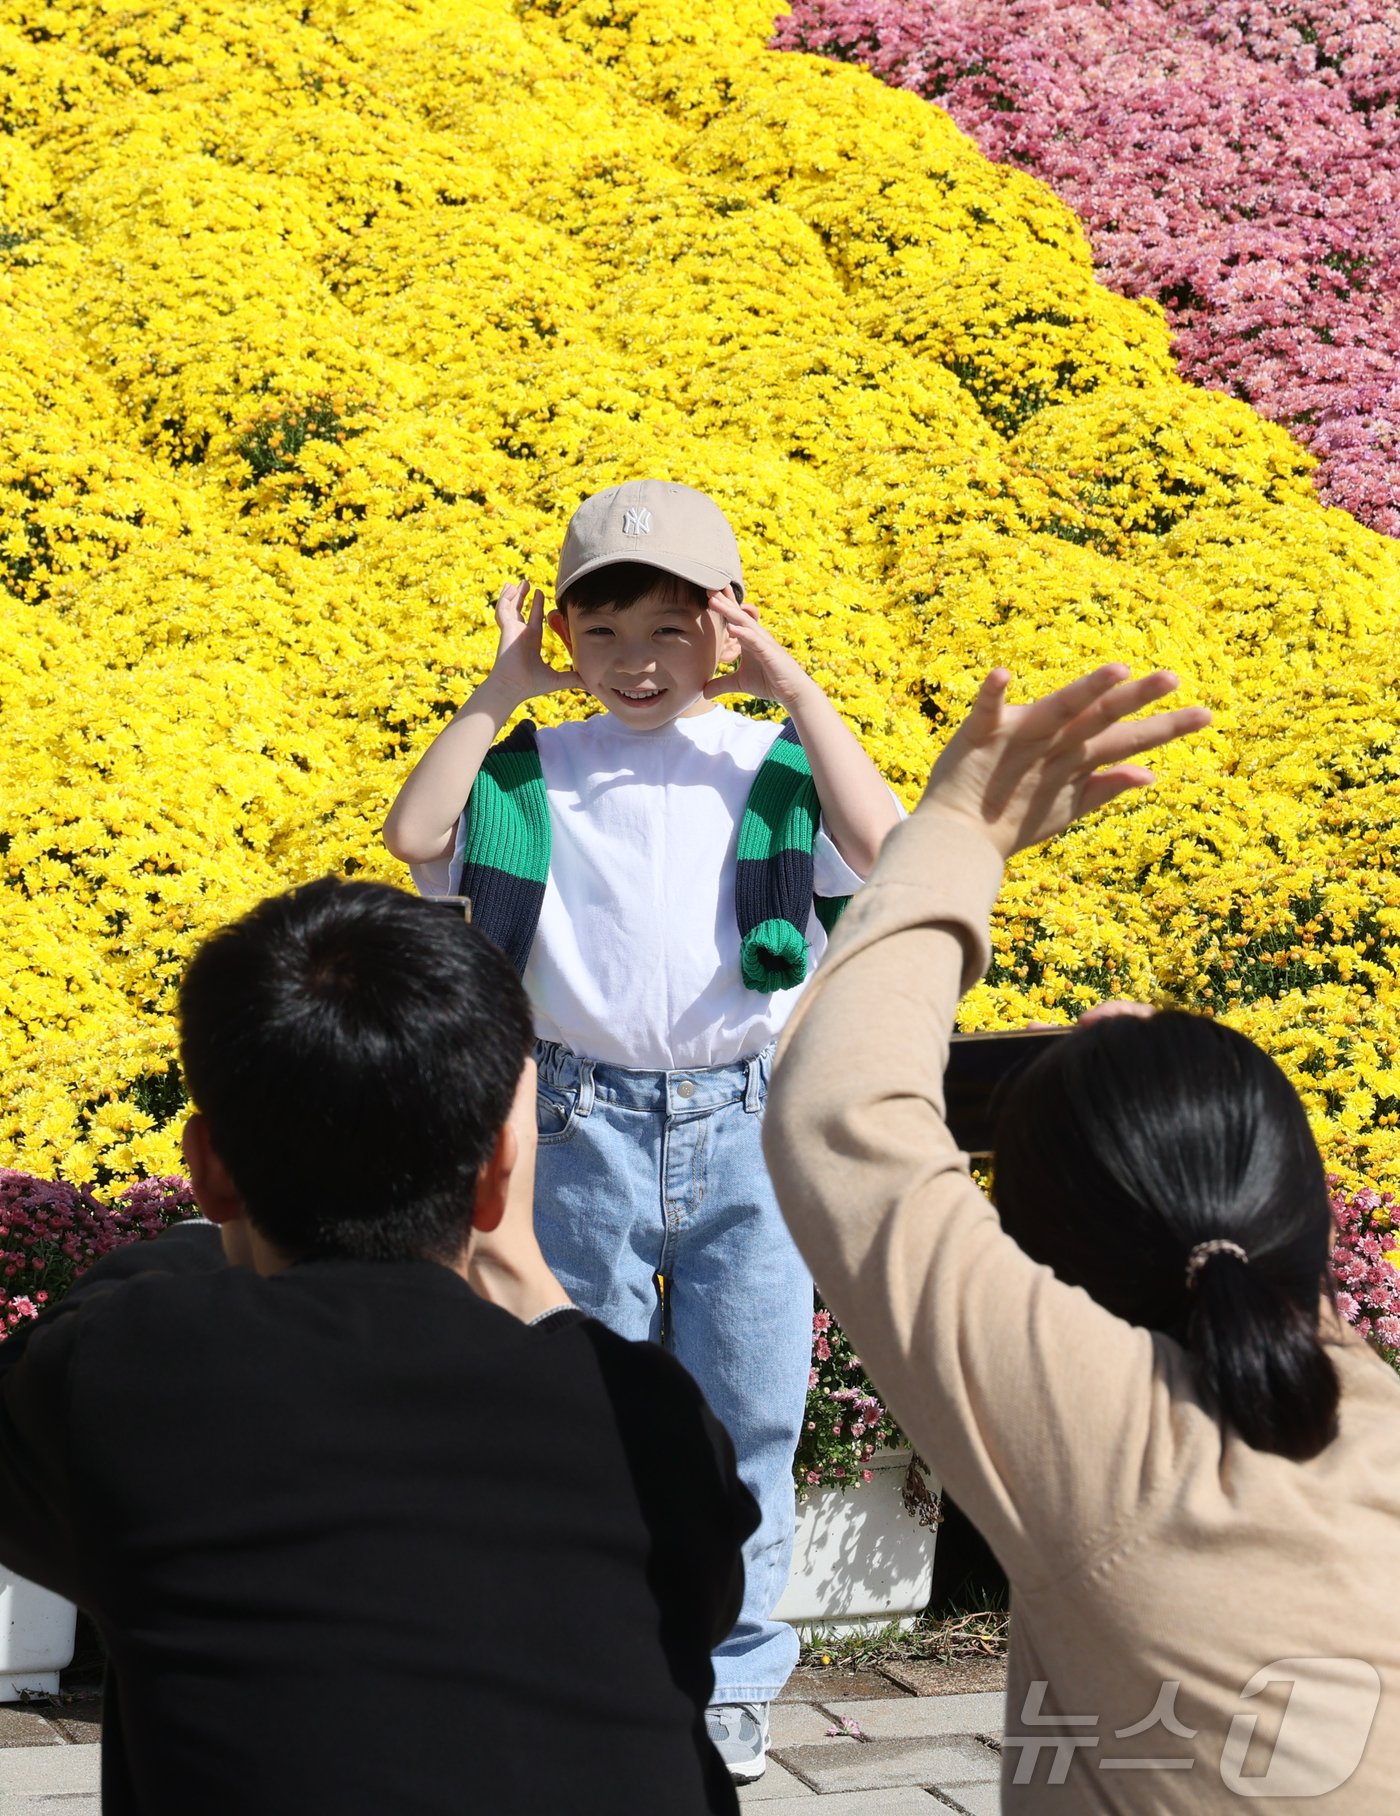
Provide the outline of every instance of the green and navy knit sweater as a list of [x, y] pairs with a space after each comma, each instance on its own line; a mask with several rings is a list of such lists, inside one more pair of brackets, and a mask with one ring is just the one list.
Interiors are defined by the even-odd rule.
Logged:
[[[850, 898], [814, 896], [813, 848], [821, 813], [811, 769], [793, 723], [787, 719], [755, 776], [739, 827], [735, 898], [744, 985], [765, 995], [800, 984], [810, 962], [806, 927], [812, 906], [829, 933]], [[461, 893], [470, 899], [473, 923], [501, 948], [523, 974], [539, 921], [550, 866], [551, 846], [549, 808], [534, 724], [526, 720], [487, 753], [463, 816]]]

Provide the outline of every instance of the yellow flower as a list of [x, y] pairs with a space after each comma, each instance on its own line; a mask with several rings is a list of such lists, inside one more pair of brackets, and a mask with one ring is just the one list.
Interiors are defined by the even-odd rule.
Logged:
[[[1239, 404], [1178, 380], [1161, 311], [1102, 290], [1074, 215], [1030, 177], [987, 162], [940, 111], [857, 70], [766, 50], [772, 10], [751, 1], [688, 13], [648, 0], [615, 14], [572, 0], [372, 0], [298, 16], [259, 0], [196, 0], [179, 11], [59, 0], [36, 17], [0, 0], [0, 574], [12, 597], [0, 619], [2, 975], [0, 1134], [14, 1164], [98, 1180], [176, 1170], [183, 1098], [173, 1060], [173, 991], [198, 938], [269, 891], [327, 870], [404, 882], [377, 827], [410, 762], [493, 659], [490, 602], [505, 579], [549, 580], [567, 515], [586, 492], [639, 473], [680, 478], [715, 493], [739, 529], [752, 595], [910, 802], [986, 668], [1005, 661], [1028, 692], [1110, 657], [1178, 669], [1186, 696], [1216, 709], [1213, 730], [1159, 760], [1160, 786], [1013, 866], [998, 914], [993, 968], [963, 1012], [968, 1027], [1068, 1018], [1108, 991], [1228, 1014], [1287, 1067], [1339, 1172], [1400, 1186], [1400, 1072], [1395, 1043], [1400, 757], [1394, 752], [1400, 547], [1315, 502], [1302, 450]], [[549, 724], [584, 710], [563, 695], [531, 706]]]

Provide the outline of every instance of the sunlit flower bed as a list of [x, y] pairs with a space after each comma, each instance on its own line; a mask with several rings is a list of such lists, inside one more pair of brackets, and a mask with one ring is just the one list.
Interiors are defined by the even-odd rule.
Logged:
[[[1004, 659], [1031, 685], [1054, 684], [1105, 656], [1176, 666], [1217, 727], [1162, 762], [1162, 788], [1016, 866], [999, 916], [995, 969], [965, 1011], [971, 1027], [1067, 1016], [1106, 991], [1166, 997], [1226, 1015], [1277, 1053], [1304, 1090], [1332, 1165], [1352, 1187], [1400, 1182], [1394, 957], [1400, 902], [1392, 855], [1400, 795], [1395, 719], [1400, 546], [1317, 502], [1300, 447], [1241, 403], [1178, 379], [1161, 310], [1102, 289], [1076, 218], [1031, 177], [987, 161], [941, 112], [855, 68], [769, 50], [769, 6], [691, 9], [645, 0], [610, 24], [583, 4], [193, 3], [186, 8], [0, 7], [0, 486], [3, 911], [0, 1152], [26, 1171], [109, 1187], [176, 1170], [183, 1098], [171, 1046], [172, 989], [197, 937], [268, 891], [325, 871], [406, 880], [377, 842], [379, 820], [414, 754], [491, 660], [490, 599], [522, 571], [547, 582], [566, 515], [585, 492], [638, 472], [680, 477], [717, 493], [739, 527], [754, 599], [835, 698], [907, 801], [987, 666]], [[564, 696], [533, 708], [546, 722], [584, 709]]]
[[1099, 270], [1115, 289], [1166, 304], [1185, 374], [1247, 400], [1272, 420], [1288, 425], [1323, 462], [1316, 479], [1325, 498], [1390, 534], [1400, 534], [1400, 240], [1393, 227], [1400, 204], [1400, 9], [1363, 0], [1318, 7], [1277, 0], [1222, 6], [1215, 0], [852, 0], [795, 0], [777, 42], [856, 60], [945, 107], [985, 152], [1041, 176], [1076, 210], [1090, 233]]
[[39, 1316], [44, 1307], [61, 1299], [79, 1274], [101, 1258], [133, 1242], [153, 1238], [165, 1228], [197, 1214], [189, 1184], [182, 1178], [152, 1178], [131, 1183], [110, 1203], [99, 1200], [89, 1188], [36, 1178], [8, 1168], [0, 1168], [0, 1340]]

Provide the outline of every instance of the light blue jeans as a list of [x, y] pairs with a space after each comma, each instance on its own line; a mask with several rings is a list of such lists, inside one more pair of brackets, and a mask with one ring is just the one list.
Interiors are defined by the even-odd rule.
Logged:
[[[739, 1622], [714, 1655], [715, 1701], [768, 1701], [777, 1696], [797, 1660], [795, 1630], [770, 1618], [789, 1574], [795, 1513], [792, 1460], [803, 1418], [811, 1351], [812, 1283], [777, 1208], [759, 1142], [771, 1051], [726, 1067], [652, 1073], [593, 1062], [544, 1041], [536, 1051], [539, 1074], [536, 1224], [545, 1256], [575, 1303], [623, 1336], [662, 1342], [694, 1376], [734, 1442], [740, 1475], [760, 1507], [761, 1523], [744, 1548], [745, 1592]], [[657, 1278], [666, 1281], [664, 1320]]]

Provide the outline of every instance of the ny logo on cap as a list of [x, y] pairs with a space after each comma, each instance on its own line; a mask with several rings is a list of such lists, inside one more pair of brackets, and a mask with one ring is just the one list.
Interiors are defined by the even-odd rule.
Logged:
[[644, 507], [628, 507], [624, 513], [623, 534], [630, 536], [650, 535], [652, 527], [650, 511]]

